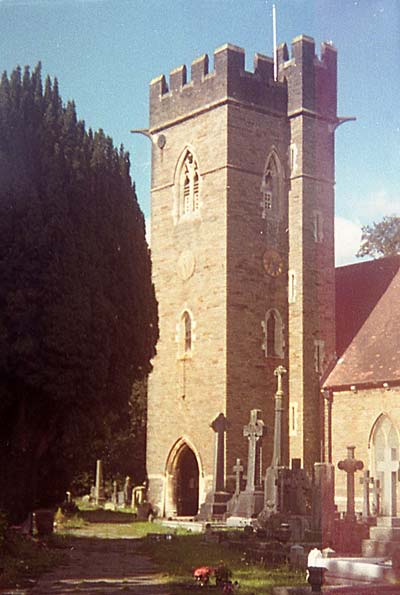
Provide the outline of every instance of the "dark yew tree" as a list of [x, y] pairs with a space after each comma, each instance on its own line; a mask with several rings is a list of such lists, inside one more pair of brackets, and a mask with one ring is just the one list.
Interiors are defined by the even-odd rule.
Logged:
[[113, 147], [112, 140], [100, 130], [94, 134], [77, 119], [74, 102], [63, 105], [56, 80], [46, 79], [43, 90], [40, 65], [33, 71], [16, 69], [9, 77], [3, 73], [0, 85], [0, 463], [1, 474], [0, 507], [9, 511], [12, 518], [18, 519], [34, 507], [55, 502], [73, 475], [87, 465], [104, 447], [104, 440], [128, 425], [133, 382], [144, 380], [149, 372], [158, 332], [156, 303], [151, 278], [150, 256], [145, 239], [144, 222], [130, 178], [128, 153]]

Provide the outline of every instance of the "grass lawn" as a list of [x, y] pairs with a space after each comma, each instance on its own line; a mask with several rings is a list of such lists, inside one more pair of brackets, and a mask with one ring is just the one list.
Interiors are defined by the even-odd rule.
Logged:
[[194, 534], [188, 534], [174, 537], [171, 541], [154, 541], [147, 539], [142, 540], [139, 551], [153, 559], [165, 575], [166, 581], [174, 585], [173, 590], [174, 595], [183, 595], [193, 588], [194, 581], [192, 577], [193, 569], [200, 566], [217, 566], [222, 562], [232, 571], [232, 581], [238, 581], [241, 595], [270, 595], [272, 586], [287, 585], [306, 585], [305, 578], [305, 572], [296, 572], [289, 569], [286, 565], [266, 567], [260, 564], [249, 564], [245, 562], [243, 552], [238, 549], [230, 548], [224, 543], [211, 543], [204, 541], [204, 535]]
[[[200, 566], [217, 566], [222, 562], [232, 571], [232, 580], [239, 582], [241, 595], [271, 595], [271, 587], [281, 585], [298, 585], [305, 584], [305, 574], [292, 571], [287, 566], [271, 567], [246, 563], [242, 550], [228, 547], [225, 543], [214, 543], [206, 542], [203, 534], [194, 534], [184, 530], [174, 531], [173, 539], [156, 541], [146, 537], [150, 533], [171, 533], [171, 529], [156, 522], [131, 522], [131, 518], [123, 513], [107, 521], [102, 511], [91, 511], [87, 515], [58, 520], [56, 533], [45, 540], [38, 540], [21, 536], [17, 534], [10, 534], [0, 548], [0, 587], [30, 587], [40, 575], [53, 567], [62, 563], [64, 556], [63, 548], [68, 548], [70, 544], [69, 536], [75, 539], [81, 537], [103, 539], [106, 546], [106, 539], [131, 538], [137, 539], [137, 552], [151, 558], [157, 565], [163, 582], [170, 584], [173, 595], [182, 595], [192, 592], [194, 584], [193, 569]], [[215, 593], [220, 592], [212, 589]]]

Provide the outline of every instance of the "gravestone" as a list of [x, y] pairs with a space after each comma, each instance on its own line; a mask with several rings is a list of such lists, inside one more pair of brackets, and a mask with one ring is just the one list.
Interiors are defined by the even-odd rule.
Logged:
[[133, 485], [130, 476], [126, 476], [124, 486], [124, 505], [126, 506], [130, 506], [131, 502]]
[[94, 493], [95, 495], [95, 504], [100, 505], [104, 503], [105, 499], [104, 487], [103, 474], [102, 462], [99, 458], [96, 463], [96, 480]]
[[118, 485], [116, 480], [114, 480], [113, 483], [112, 499], [112, 503], [115, 505], [117, 505], [118, 501]]
[[363, 487], [363, 509], [362, 513], [364, 521], [367, 521], [370, 516], [370, 495], [372, 483], [372, 479], [370, 476], [369, 470], [364, 470], [362, 479], [360, 477], [360, 482]]
[[233, 470], [235, 473], [235, 496], [238, 496], [241, 490], [242, 479], [244, 468], [242, 464], [241, 466], [241, 459], [237, 457], [236, 462], [237, 463], [233, 466]]
[[261, 483], [261, 447], [262, 441], [265, 431], [264, 423], [261, 419], [261, 410], [253, 409], [250, 413], [250, 421], [243, 429], [243, 435], [248, 441], [248, 459], [246, 485], [244, 490], [234, 496], [228, 504], [228, 511], [231, 516], [250, 518], [256, 516], [262, 509], [264, 498]]
[[292, 460], [292, 464], [290, 469], [281, 467], [278, 472], [278, 487], [279, 509], [282, 513], [287, 514], [303, 516], [310, 513], [311, 486], [310, 481], [305, 470], [301, 468], [301, 460], [296, 458]]
[[211, 426], [215, 433], [214, 442], [214, 463], [213, 486], [213, 492], [220, 492], [225, 490], [225, 435], [227, 428], [227, 420], [223, 413], [221, 413], [212, 421]]
[[227, 509], [227, 503], [233, 495], [225, 490], [225, 435], [228, 425], [227, 419], [222, 412], [211, 422], [210, 426], [215, 433], [214, 440], [214, 466], [213, 483], [212, 490], [206, 496], [205, 502], [201, 505], [199, 514], [196, 516], [200, 520], [209, 520], [213, 518], [222, 518]]
[[320, 540], [324, 547], [333, 543], [334, 535], [335, 510], [334, 495], [334, 475], [335, 471], [333, 463], [314, 463], [314, 470], [313, 496], [312, 501], [312, 526], [314, 533], [320, 536]]
[[347, 458], [338, 462], [338, 468], [346, 472], [347, 474], [347, 502], [345, 519], [349, 521], [355, 521], [355, 491], [354, 476], [357, 470], [363, 470], [363, 462], [355, 459], [354, 450], [355, 452], [355, 446], [347, 446]]
[[273, 373], [277, 378], [277, 390], [275, 394], [275, 414], [274, 431], [273, 454], [271, 464], [267, 469], [265, 479], [263, 516], [267, 516], [278, 512], [280, 508], [280, 501], [283, 497], [279, 495], [279, 474], [282, 467], [282, 424], [283, 402], [284, 393], [283, 392], [283, 377], [288, 371], [282, 366], [278, 366]]
[[380, 498], [381, 493], [380, 480], [378, 479], [374, 479], [372, 476], [371, 480], [372, 506], [372, 514], [376, 516], [381, 515]]

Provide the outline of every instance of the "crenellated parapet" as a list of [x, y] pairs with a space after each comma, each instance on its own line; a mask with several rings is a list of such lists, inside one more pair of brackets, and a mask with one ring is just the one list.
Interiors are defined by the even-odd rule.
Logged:
[[171, 71], [168, 84], [164, 75], [153, 80], [150, 85], [150, 129], [155, 129], [175, 120], [228, 99], [236, 100], [278, 113], [285, 116], [287, 103], [285, 83], [273, 81], [273, 59], [257, 53], [254, 58], [254, 72], [245, 71], [245, 51], [241, 48], [230, 44], [226, 44], [214, 51], [214, 70], [209, 71], [209, 59], [206, 54], [193, 61], [191, 68], [191, 76], [188, 80], [186, 65], [181, 66]]
[[242, 48], [229, 44], [224, 45], [214, 51], [214, 69], [209, 71], [209, 57], [205, 54], [193, 61], [189, 79], [186, 66], [182, 65], [171, 71], [168, 83], [164, 75], [158, 77], [150, 83], [150, 128], [154, 130], [217, 103], [230, 99], [272, 112], [278, 115], [290, 115], [302, 109], [317, 113], [327, 118], [336, 118], [336, 50], [330, 43], [322, 43], [320, 59], [315, 52], [315, 43], [312, 38], [302, 35], [293, 39], [291, 57], [285, 43], [277, 49], [279, 80], [275, 83], [273, 73], [273, 59], [258, 53], [254, 57], [254, 72], [245, 71], [245, 53]]
[[315, 41], [310, 37], [302, 35], [295, 38], [292, 43], [292, 54], [290, 58], [286, 44], [280, 45], [277, 52], [278, 58], [279, 80], [288, 82], [288, 114], [291, 115], [302, 110], [308, 110], [326, 118], [335, 119], [337, 110], [337, 53], [332, 44], [325, 42], [321, 44], [321, 58], [315, 54]]

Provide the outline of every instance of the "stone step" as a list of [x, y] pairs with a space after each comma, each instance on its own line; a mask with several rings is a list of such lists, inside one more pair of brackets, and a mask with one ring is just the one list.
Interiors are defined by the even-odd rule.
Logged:
[[377, 526], [384, 527], [400, 527], [400, 517], [379, 516], [377, 518]]
[[400, 541], [400, 527], [380, 526], [372, 527], [371, 526], [369, 536], [371, 540], [386, 541], [396, 541], [396, 542]]
[[397, 542], [383, 541], [369, 539], [362, 541], [362, 557], [390, 557], [394, 548], [399, 546]]
[[362, 583], [385, 582], [383, 581], [393, 580], [394, 575], [391, 564], [385, 564], [382, 560], [358, 558], [327, 558], [322, 561], [327, 568], [325, 578], [326, 584], [345, 584], [344, 580], [355, 581]]

